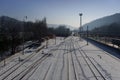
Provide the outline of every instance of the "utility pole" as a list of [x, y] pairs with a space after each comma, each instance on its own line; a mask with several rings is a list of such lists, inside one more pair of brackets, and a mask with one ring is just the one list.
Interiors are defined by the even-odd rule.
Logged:
[[[82, 37], [82, 15], [84, 14], [80, 13], [79, 12], [80, 20], [80, 25], [79, 29], [80, 33], [80, 37]], [[81, 38], [80, 39], [81, 41]]]
[[4, 57], [4, 67], [6, 64], [6, 59]]
[[87, 46], [88, 44], [88, 25], [87, 27]]
[[46, 40], [46, 48], [48, 48], [48, 40]]
[[22, 30], [23, 34], [22, 32], [23, 39], [22, 44], [23, 42], [23, 49], [22, 52], [23, 50], [22, 54], [24, 55], [24, 30], [25, 24], [25, 20], [27, 20], [27, 16], [26, 15], [23, 19], [23, 23]]
[[55, 37], [55, 46], [56, 44], [56, 35]]

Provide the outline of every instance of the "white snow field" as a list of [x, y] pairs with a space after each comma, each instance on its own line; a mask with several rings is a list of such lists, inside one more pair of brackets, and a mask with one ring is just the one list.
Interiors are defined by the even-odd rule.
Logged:
[[[12, 56], [8, 59], [6, 59], [6, 64], [4, 67], [3, 63], [5, 62], [1, 62], [0, 65], [2, 65], [0, 68], [0, 80], [120, 80], [120, 60], [111, 54], [101, 49], [90, 43], [87, 46], [87, 42], [85, 40], [81, 40], [77, 37], [71, 36], [65, 39], [61, 37], [57, 37], [56, 41], [56, 45], [54, 39], [50, 39], [48, 42], [48, 46], [47, 48], [45, 47], [40, 50], [41, 51], [36, 52], [36, 50], [40, 49], [42, 46], [46, 45], [46, 42], [44, 42], [41, 46], [36, 49], [26, 49], [24, 50], [30, 53], [25, 53], [23, 56], [21, 53], [17, 53], [17, 54]], [[19, 62], [19, 58], [20, 56], [20, 60]]]

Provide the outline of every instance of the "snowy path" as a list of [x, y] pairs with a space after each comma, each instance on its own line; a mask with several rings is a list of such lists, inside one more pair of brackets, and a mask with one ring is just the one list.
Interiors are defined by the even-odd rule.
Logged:
[[[8, 72], [4, 73], [5, 70], [9, 68], [7, 67], [5, 67], [0, 70], [0, 80], [119, 80], [120, 78], [120, 60], [112, 55], [89, 43], [89, 45], [86, 45], [86, 41], [84, 40], [80, 41], [78, 37], [75, 37], [71, 36], [64, 40], [64, 39], [59, 38], [57, 39], [57, 43], [58, 44], [54, 45], [54, 40], [49, 40], [49, 44], [48, 48], [45, 48], [40, 51], [28, 60], [27, 59], [23, 61], [16, 66], [10, 69]], [[9, 65], [10, 67], [14, 65], [14, 63], [10, 63]], [[46, 52], [43, 55], [42, 53], [41, 55], [42, 51]], [[20, 66], [19, 67], [19, 68], [16, 67]], [[16, 68], [18, 69], [15, 69]]]

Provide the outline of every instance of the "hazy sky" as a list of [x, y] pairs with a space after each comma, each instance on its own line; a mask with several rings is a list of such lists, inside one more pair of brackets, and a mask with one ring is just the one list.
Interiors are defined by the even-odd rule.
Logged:
[[25, 16], [28, 16], [28, 20], [33, 21], [35, 21], [37, 19], [41, 19], [45, 17], [47, 18], [47, 23], [52, 24], [67, 24], [75, 27], [79, 27], [79, 13], [83, 12], [83, 24], [87, 23], [98, 18], [113, 14], [118, 13], [120, 12], [120, 0], [0, 0], [0, 16], [5, 15], [21, 20], [23, 20], [24, 15]]

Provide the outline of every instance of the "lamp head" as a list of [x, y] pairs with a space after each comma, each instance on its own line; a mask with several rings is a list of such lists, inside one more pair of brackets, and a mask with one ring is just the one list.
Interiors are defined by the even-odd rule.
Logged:
[[84, 14], [80, 13], [79, 16], [82, 16]]

